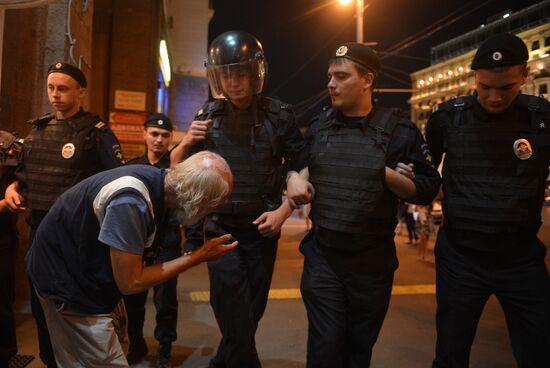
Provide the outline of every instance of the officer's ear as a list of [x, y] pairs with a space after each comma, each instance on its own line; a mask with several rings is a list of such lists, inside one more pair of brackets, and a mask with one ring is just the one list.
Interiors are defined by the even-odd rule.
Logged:
[[363, 75], [364, 82], [363, 87], [364, 90], [367, 90], [373, 87], [375, 78], [374, 74], [370, 72], [369, 72]]
[[79, 87], [79, 98], [82, 98], [86, 92], [87, 89], [83, 87]]

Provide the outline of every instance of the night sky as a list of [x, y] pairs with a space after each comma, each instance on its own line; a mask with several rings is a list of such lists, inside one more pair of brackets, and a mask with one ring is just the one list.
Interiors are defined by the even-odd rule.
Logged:
[[[209, 40], [227, 30], [244, 30], [256, 36], [262, 44], [268, 61], [268, 82], [263, 94], [294, 104], [303, 123], [310, 119], [323, 106], [331, 103], [328, 98], [309, 108], [326, 86], [327, 61], [336, 45], [343, 42], [355, 41], [355, 22], [353, 6], [344, 7], [335, 0], [214, 0], [215, 15], [209, 26]], [[429, 66], [430, 48], [452, 38], [474, 29], [487, 22], [487, 18], [507, 10], [516, 11], [540, 1], [535, 0], [372, 0], [365, 0], [364, 27], [365, 40], [378, 42], [373, 48], [381, 54], [406, 39], [425, 34], [440, 23], [442, 28], [434, 32], [428, 37], [401, 51], [402, 57], [391, 56], [382, 60], [383, 68], [377, 87], [385, 88], [411, 88], [409, 73]], [[382, 93], [375, 96], [383, 106], [408, 108], [407, 101], [411, 94], [405, 93]]]

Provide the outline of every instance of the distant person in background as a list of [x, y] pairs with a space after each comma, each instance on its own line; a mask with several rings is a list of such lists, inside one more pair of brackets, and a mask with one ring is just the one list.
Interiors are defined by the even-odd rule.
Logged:
[[419, 236], [417, 244], [417, 257], [421, 260], [425, 260], [426, 256], [426, 252], [428, 245], [429, 239], [432, 232], [433, 225], [430, 213], [430, 206], [417, 206], [418, 220], [416, 226], [418, 230], [417, 232]]
[[417, 219], [414, 217], [418, 216], [415, 205], [409, 203], [405, 203], [404, 214], [405, 221], [407, 228], [409, 240], [406, 244], [415, 244], [418, 240], [418, 236], [416, 232], [416, 225]]

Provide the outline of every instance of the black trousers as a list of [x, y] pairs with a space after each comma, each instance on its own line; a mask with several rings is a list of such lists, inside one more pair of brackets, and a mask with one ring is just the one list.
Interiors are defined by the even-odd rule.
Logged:
[[[39, 345], [39, 355], [43, 363], [49, 368], [56, 368], [57, 365], [53, 351], [44, 312], [35, 290], [35, 289], [33, 284], [29, 277], [30, 291], [30, 302], [32, 314], [36, 322]], [[29, 249], [31, 249], [38, 225], [30, 227], [28, 246]]]
[[550, 348], [550, 281], [544, 261], [546, 249], [538, 238], [527, 240], [521, 249], [501, 253], [477, 251], [454, 244], [447, 238], [446, 232], [442, 229], [439, 234], [435, 249], [436, 263], [437, 333], [436, 357], [432, 367], [443, 368], [465, 368], [469, 366], [470, 351], [482, 311], [489, 297], [494, 293], [504, 311], [513, 352], [519, 368], [541, 368], [550, 366], [550, 359], [548, 355]]
[[7, 367], [10, 359], [17, 354], [16, 329], [13, 307], [15, 299], [15, 266], [17, 254], [17, 233], [16, 229], [1, 229], [5, 233], [0, 235], [0, 313], [0, 367]]
[[210, 362], [210, 367], [223, 368], [256, 368], [261, 367], [255, 344], [255, 334], [260, 320], [265, 310], [273, 272], [277, 249], [277, 237], [271, 238], [265, 238], [260, 235], [256, 227], [245, 229], [226, 228], [239, 243], [238, 247], [233, 251], [219, 259], [208, 263], [210, 282], [210, 302], [222, 335], [222, 339], [219, 345], [216, 355]]
[[[160, 343], [171, 343], [177, 339], [177, 326], [178, 312], [177, 289], [177, 277], [153, 287], [154, 297], [154, 302], [156, 310], [156, 323], [154, 331], [154, 337]], [[148, 290], [141, 293], [123, 296], [128, 317], [128, 334], [131, 346], [143, 339], [143, 328], [145, 317], [145, 307]], [[161, 249], [155, 263], [163, 263], [175, 259], [181, 255], [181, 250], [179, 242], [179, 233], [171, 232], [165, 233], [166, 244], [171, 244]]]
[[397, 266], [397, 261], [393, 238], [357, 253], [342, 253], [321, 246], [312, 230], [301, 243], [300, 248], [305, 257], [301, 286], [301, 290], [309, 321], [307, 348], [307, 368], [369, 368], [373, 348], [382, 326], [389, 305], [394, 273]]

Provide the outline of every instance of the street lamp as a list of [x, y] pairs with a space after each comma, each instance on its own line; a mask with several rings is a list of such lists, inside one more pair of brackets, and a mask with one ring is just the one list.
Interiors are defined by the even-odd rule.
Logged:
[[[356, 42], [358, 43], [362, 43], [364, 42], [363, 37], [363, 29], [364, 27], [363, 22], [363, 18], [364, 0], [355, 0], [355, 5], [356, 27]], [[353, 1], [351, 0], [339, 0], [340, 4], [344, 5], [348, 5]]]

